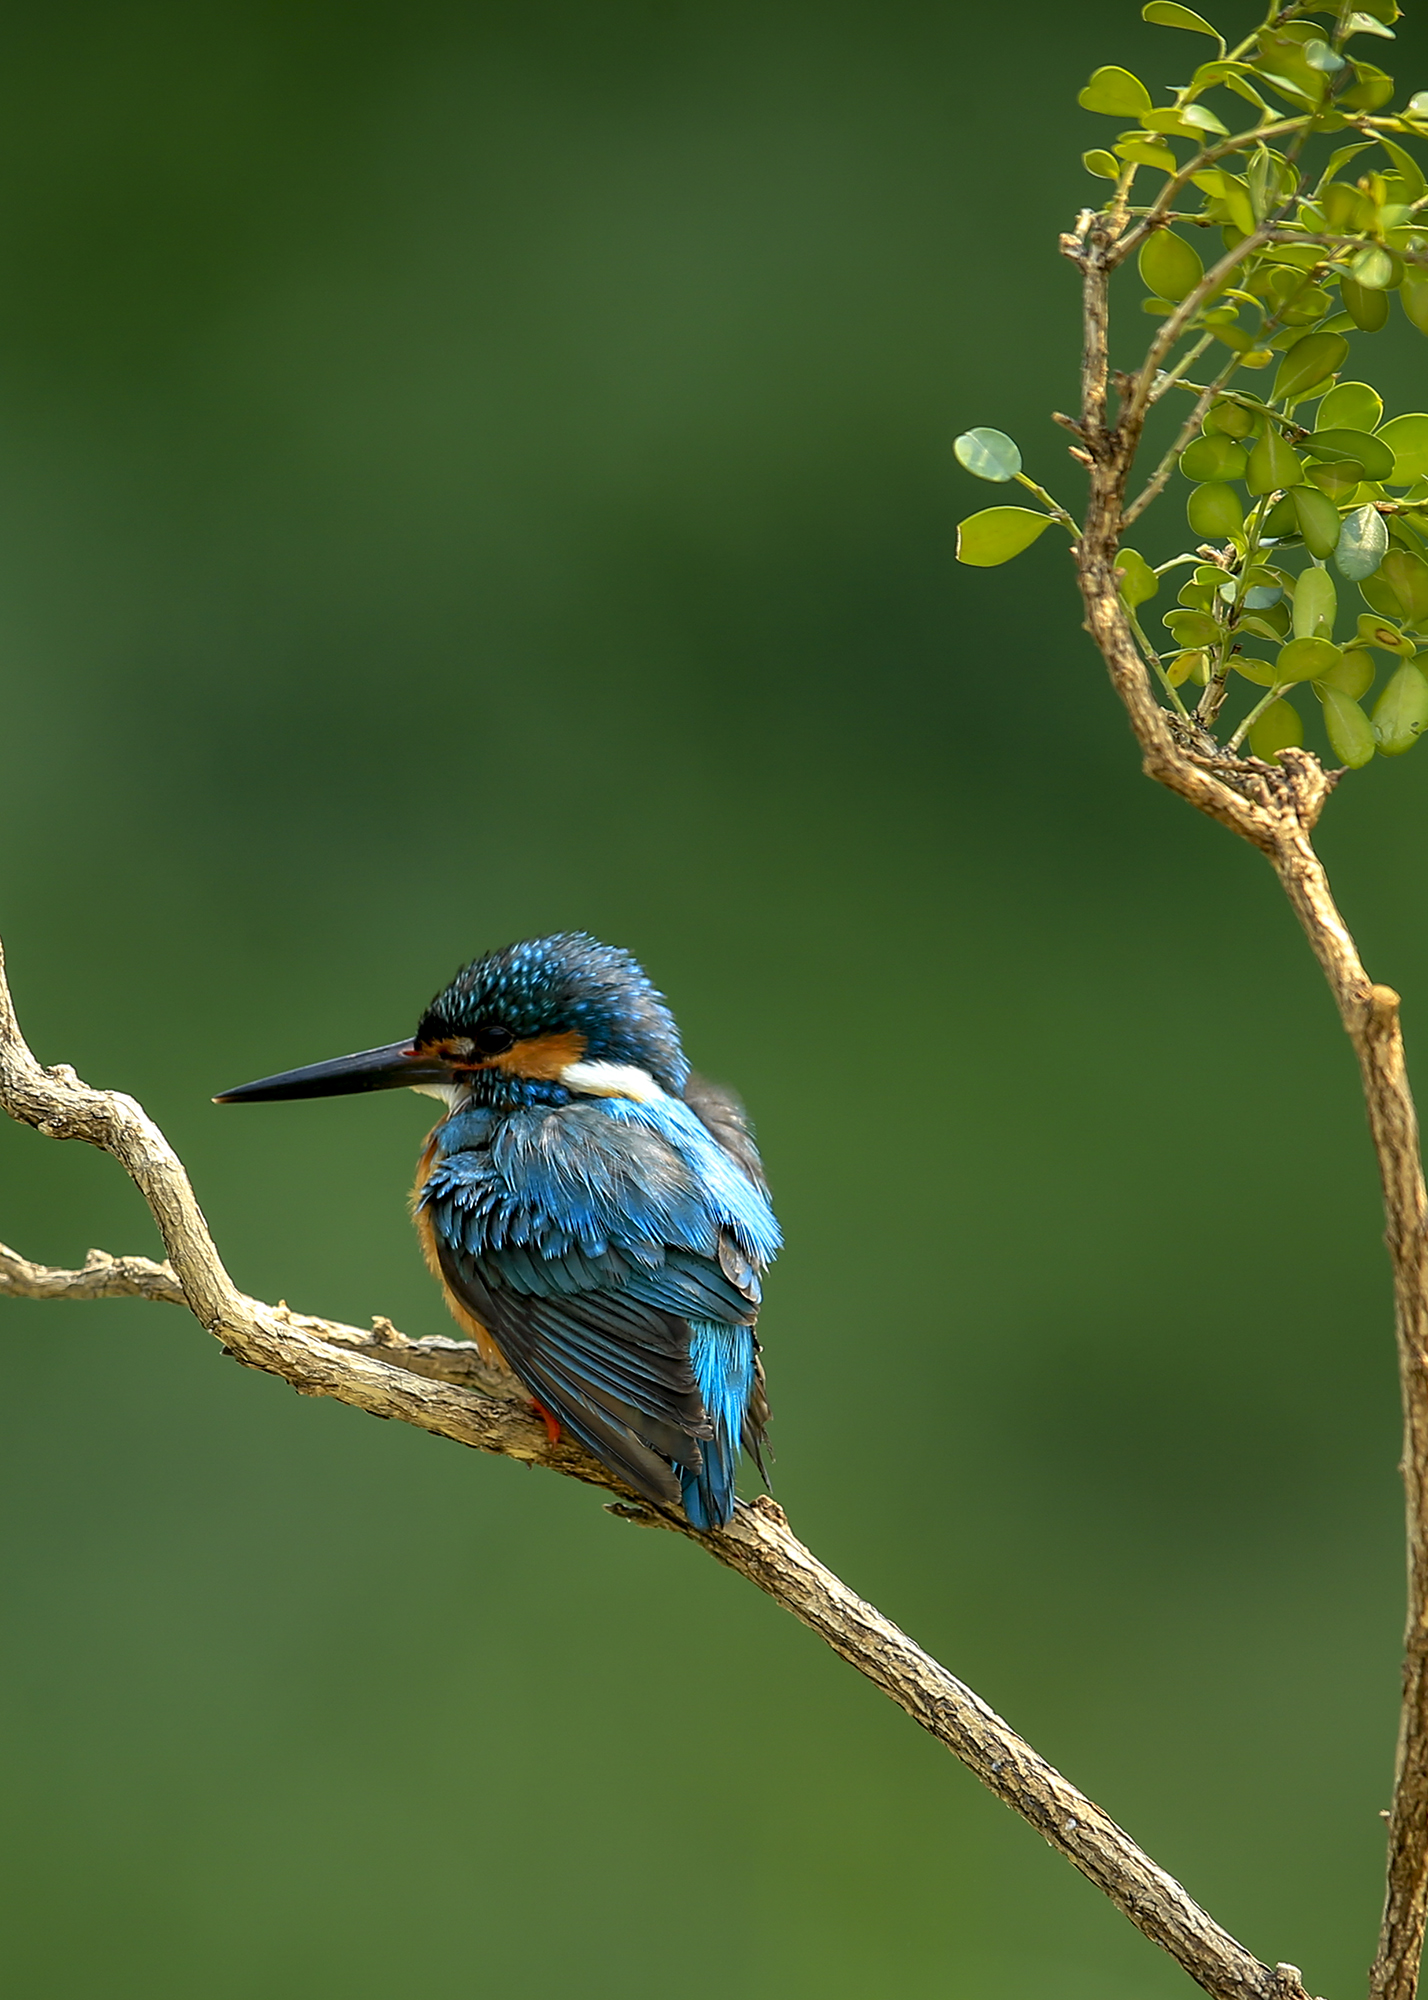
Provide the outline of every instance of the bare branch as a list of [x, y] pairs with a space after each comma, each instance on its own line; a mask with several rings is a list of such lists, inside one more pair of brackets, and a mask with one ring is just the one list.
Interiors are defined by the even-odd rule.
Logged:
[[236, 1359], [283, 1378], [301, 1393], [323, 1395], [486, 1451], [565, 1473], [619, 1496], [612, 1512], [687, 1536], [787, 1609], [954, 1754], [974, 1775], [1094, 1883], [1132, 1922], [1217, 2000], [1308, 2000], [1295, 1967], [1267, 1967], [1219, 1927], [1111, 1818], [1052, 1767], [981, 1699], [829, 1571], [794, 1537], [780, 1508], [767, 1497], [740, 1506], [727, 1530], [703, 1533], [647, 1504], [567, 1438], [553, 1445], [529, 1401], [472, 1390], [481, 1364], [456, 1362], [454, 1341], [408, 1341], [384, 1320], [370, 1333], [264, 1304], [237, 1291], [217, 1254], [183, 1167], [157, 1127], [132, 1098], [88, 1088], [69, 1067], [41, 1068], [24, 1042], [15, 1018], [0, 952], [0, 1108], [49, 1137], [85, 1140], [116, 1157], [145, 1195], [170, 1256], [166, 1264], [93, 1252], [80, 1271], [33, 1265], [13, 1251], [0, 1251], [0, 1293], [43, 1299], [133, 1296], [186, 1305]]
[[[375, 1357], [436, 1380], [467, 1386], [503, 1400], [524, 1400], [507, 1374], [483, 1360], [473, 1343], [436, 1336], [412, 1340], [399, 1333], [388, 1318], [377, 1316], [369, 1331], [311, 1316], [291, 1313], [284, 1302], [274, 1309], [247, 1299], [253, 1313], [272, 1313], [286, 1325], [326, 1342]], [[80, 1269], [64, 1269], [35, 1264], [0, 1242], [0, 1295], [36, 1299], [92, 1300], [131, 1296], [187, 1307], [187, 1300], [172, 1265], [137, 1256], [117, 1257], [93, 1248]]]

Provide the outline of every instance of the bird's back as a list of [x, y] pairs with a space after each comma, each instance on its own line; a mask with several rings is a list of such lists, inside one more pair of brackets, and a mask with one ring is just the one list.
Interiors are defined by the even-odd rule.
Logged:
[[626, 1096], [578, 1097], [567, 1103], [460, 1107], [435, 1130], [417, 1214], [459, 1321], [481, 1327], [542, 1408], [645, 1496], [667, 1504], [681, 1501], [695, 1526], [720, 1526], [730, 1517], [741, 1438], [758, 1455], [767, 1414], [754, 1332], [762, 1274], [780, 1243], [757, 1152], [737, 1098], [699, 1079], [680, 1100], [662, 1091]]

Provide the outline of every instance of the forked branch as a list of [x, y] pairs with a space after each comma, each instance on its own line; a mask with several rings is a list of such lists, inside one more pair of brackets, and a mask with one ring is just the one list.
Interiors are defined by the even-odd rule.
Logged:
[[652, 1508], [566, 1438], [553, 1447], [532, 1407], [484, 1369], [471, 1348], [451, 1340], [408, 1340], [382, 1319], [369, 1332], [265, 1304], [238, 1291], [221, 1263], [183, 1166], [157, 1127], [132, 1098], [85, 1086], [68, 1067], [42, 1068], [21, 1038], [0, 955], [0, 1109], [51, 1138], [83, 1140], [116, 1157], [145, 1196], [169, 1255], [166, 1264], [92, 1251], [84, 1268], [68, 1271], [39, 1266], [0, 1246], [0, 1293], [38, 1299], [132, 1296], [185, 1305], [237, 1360], [280, 1377], [303, 1394], [323, 1395], [489, 1452], [558, 1471], [611, 1492], [621, 1516], [682, 1534], [766, 1592], [911, 1716], [1088, 1878], [1150, 1939], [1218, 2000], [1308, 2000], [1296, 1967], [1265, 1965], [1225, 1932], [1097, 1806], [1050, 1765], [981, 1699], [824, 1567], [792, 1533], [780, 1508], [766, 1497], [741, 1505], [727, 1530], [705, 1533]]
[[1397, 1347], [1403, 1406], [1408, 1558], [1408, 1602], [1403, 1699], [1389, 1839], [1387, 1902], [1370, 1984], [1371, 2000], [1414, 2000], [1422, 1951], [1428, 1887], [1428, 1213], [1417, 1116], [1407, 1074], [1397, 993], [1370, 980], [1337, 906], [1310, 836], [1337, 778], [1304, 749], [1281, 750], [1278, 764], [1230, 755], [1205, 733], [1174, 716], [1157, 700], [1118, 592], [1115, 561], [1126, 516], [1126, 491], [1144, 421], [1145, 401], [1132, 391], [1116, 423], [1105, 422], [1109, 275], [1119, 257], [1112, 223], [1097, 217], [1062, 242], [1063, 251], [1082, 269], [1087, 372], [1082, 413], [1091, 457], [1090, 498], [1083, 537], [1073, 551], [1089, 629], [1129, 716], [1147, 774], [1266, 854], [1318, 960], [1359, 1061], [1369, 1125], [1380, 1173], [1394, 1286]]

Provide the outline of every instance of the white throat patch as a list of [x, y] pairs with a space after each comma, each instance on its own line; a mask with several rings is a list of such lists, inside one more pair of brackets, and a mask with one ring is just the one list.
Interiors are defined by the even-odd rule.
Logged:
[[409, 1086], [415, 1094], [426, 1095], [444, 1103], [450, 1111], [456, 1111], [469, 1094], [470, 1086], [463, 1083], [423, 1083]]

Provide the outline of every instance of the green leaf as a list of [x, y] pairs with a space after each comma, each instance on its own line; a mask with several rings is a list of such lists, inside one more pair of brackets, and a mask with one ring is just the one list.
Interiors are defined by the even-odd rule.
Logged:
[[1405, 184], [1404, 199], [1410, 203], [1417, 202], [1428, 190], [1428, 183], [1418, 163], [1412, 155], [1381, 132], [1377, 132], [1375, 136], [1378, 142], [1389, 155]]
[[1338, 426], [1372, 433], [1378, 426], [1382, 418], [1383, 403], [1380, 394], [1369, 384], [1353, 381], [1340, 383], [1328, 392], [1319, 405], [1315, 420], [1315, 430], [1324, 430]]
[[1406, 115], [1416, 118], [1428, 119], [1428, 91], [1418, 91], [1411, 96], [1405, 110]]
[[1248, 455], [1244, 445], [1221, 432], [1210, 432], [1192, 442], [1180, 456], [1179, 470], [1192, 481], [1238, 480], [1244, 476]]
[[1337, 607], [1337, 597], [1332, 580], [1325, 568], [1311, 567], [1302, 572], [1296, 580], [1293, 596], [1293, 629], [1296, 640], [1317, 639], [1331, 639]]
[[1167, 229], [1152, 234], [1142, 246], [1138, 256], [1138, 268], [1143, 281], [1151, 292], [1168, 299], [1181, 300], [1199, 283], [1204, 274], [1204, 266], [1197, 252], [1183, 239]]
[[1335, 566], [1347, 580], [1360, 582], [1378, 569], [1388, 548], [1388, 532], [1382, 517], [1373, 505], [1365, 505], [1353, 511], [1344, 519], [1338, 543], [1334, 554]]
[[1404, 663], [1394, 674], [1377, 702], [1373, 714], [1373, 726], [1378, 748], [1385, 755], [1402, 754], [1412, 747], [1428, 723], [1428, 681], [1416, 665]]
[[1210, 644], [1216, 640], [1219, 630], [1209, 612], [1189, 608], [1172, 610], [1163, 616], [1161, 623], [1172, 635], [1178, 647], [1196, 647]]
[[1304, 328], [1315, 324], [1324, 318], [1334, 303], [1329, 294], [1322, 290], [1311, 286], [1303, 288], [1281, 307], [1281, 316], [1287, 326], [1294, 328]]
[[1277, 194], [1278, 184], [1277, 173], [1268, 148], [1262, 142], [1256, 148], [1244, 177], [1251, 205], [1257, 224], [1263, 220], [1268, 210], [1270, 188], [1272, 184]]
[[1306, 61], [1304, 43], [1298, 37], [1266, 28], [1258, 36], [1259, 52], [1253, 60], [1253, 67], [1268, 84], [1282, 94], [1316, 107], [1324, 100], [1327, 78]]
[[1222, 202], [1233, 224], [1247, 235], [1257, 226], [1245, 183], [1225, 169], [1216, 167], [1198, 172], [1191, 177], [1193, 183], [1214, 200]]
[[957, 529], [956, 558], [965, 564], [980, 567], [997, 566], [1011, 559], [1033, 544], [1051, 523], [1052, 516], [1019, 507], [1002, 506], [986, 509], [965, 519]]
[[[1245, 73], [1231, 73], [1225, 76], [1224, 83], [1227, 89], [1239, 95], [1268, 117], [1275, 116], [1272, 108], [1265, 99], [1246, 79]], [[1240, 66], [1234, 65], [1233, 70], [1239, 70]], [[1227, 63], [1226, 68], [1232, 69]]]
[[1083, 153], [1082, 162], [1087, 171], [1099, 177], [1112, 181], [1119, 180], [1120, 164], [1115, 155], [1103, 149], [1092, 149]]
[[1376, 748], [1373, 726], [1356, 701], [1332, 685], [1327, 684], [1320, 688], [1325, 726], [1333, 754], [1351, 769], [1361, 768], [1372, 759]]
[[1406, 271], [1405, 280], [1399, 291], [1399, 296], [1405, 315], [1420, 332], [1428, 334], [1428, 275]]
[[1348, 355], [1349, 343], [1343, 336], [1322, 331], [1309, 334], [1295, 342], [1284, 354], [1275, 378], [1273, 397], [1275, 401], [1293, 402], [1305, 391], [1336, 372]]
[[1228, 85], [1233, 80], [1255, 75], [1249, 64], [1237, 59], [1210, 59], [1196, 67], [1191, 80], [1191, 88], [1197, 92], [1221, 83]]
[[1218, 42], [1223, 50], [1224, 43], [1217, 30], [1199, 14], [1173, 0], [1150, 0], [1142, 9], [1142, 19], [1150, 23], [1205, 34]]
[[1375, 244], [1367, 247], [1354, 257], [1350, 267], [1352, 283], [1367, 291], [1381, 291], [1392, 288], [1402, 271], [1386, 248]]
[[1368, 33], [1387, 39], [1395, 39], [1393, 31], [1370, 14], [1362, 11], [1355, 11], [1350, 13], [1344, 26], [1344, 32], [1346, 37], [1355, 33]]
[[1326, 224], [1332, 231], [1356, 233], [1374, 227], [1377, 221], [1377, 208], [1371, 197], [1362, 190], [1343, 182], [1330, 181], [1321, 187], [1320, 201]]
[[1370, 654], [1360, 647], [1344, 651], [1339, 661], [1314, 683], [1317, 688], [1331, 687], [1355, 701], [1359, 700], [1372, 685], [1375, 675], [1374, 664]]
[[[1416, 512], [1386, 516], [1391, 545], [1402, 547], [1414, 553], [1420, 553], [1424, 541], [1428, 539], [1428, 521], [1421, 513]], [[1373, 490], [1365, 488], [1368, 495]]]
[[1339, 281], [1340, 294], [1346, 311], [1356, 327], [1360, 330], [1372, 332], [1380, 330], [1387, 320], [1389, 311], [1388, 299], [1385, 291], [1365, 288], [1348, 275], [1341, 275]]
[[[1401, 617], [1407, 622], [1416, 624], [1428, 617], [1428, 564], [1420, 556], [1399, 548], [1390, 548], [1369, 584], [1387, 589], [1397, 604], [1398, 610], [1388, 607], [1388, 615]], [[1375, 609], [1384, 609], [1369, 594], [1369, 589], [1360, 584], [1361, 591]]]
[[1000, 483], [1010, 481], [1022, 468], [1021, 454], [1013, 440], [999, 430], [991, 428], [975, 428], [958, 436], [954, 442], [954, 454], [961, 465], [975, 476], [988, 481]]
[[[1252, 567], [1248, 574], [1243, 602], [1247, 610], [1262, 611], [1277, 604], [1284, 597], [1279, 573], [1263, 567]], [[1228, 600], [1233, 601], [1234, 585], [1228, 581], [1220, 587], [1222, 596], [1228, 594]]]
[[1148, 135], [1133, 135], [1117, 143], [1114, 151], [1124, 160], [1149, 166], [1173, 175], [1178, 170], [1178, 163], [1169, 148]]
[[1385, 615], [1376, 611], [1359, 615], [1355, 644], [1359, 647], [1370, 647], [1412, 659], [1417, 652], [1413, 642], [1405, 638], [1390, 620], [1396, 613]]
[[1310, 464], [1305, 468], [1306, 480], [1314, 485], [1338, 507], [1348, 500], [1364, 480], [1364, 468], [1355, 460], [1338, 460]]
[[1236, 439], [1247, 438], [1256, 427], [1256, 419], [1252, 411], [1240, 404], [1228, 399], [1222, 399], [1212, 404], [1204, 420], [1204, 426], [1207, 432], [1212, 431], [1222, 433]]
[[1249, 743], [1253, 755], [1265, 762], [1275, 762], [1281, 749], [1302, 745], [1303, 737], [1302, 723], [1296, 710], [1287, 700], [1279, 699], [1268, 706], [1249, 730]]
[[1391, 477], [1391, 484], [1406, 485], [1428, 474], [1428, 414], [1415, 413], [1398, 417], [1381, 426], [1377, 434], [1394, 453], [1395, 464]]
[[1142, 555], [1132, 549], [1123, 547], [1115, 557], [1115, 570], [1121, 597], [1128, 606], [1135, 608], [1155, 598], [1160, 586], [1160, 580]]
[[1296, 683], [1325, 677], [1337, 664], [1341, 656], [1340, 649], [1323, 637], [1304, 636], [1295, 638], [1282, 648], [1274, 664], [1274, 676], [1277, 684]]
[[1276, 73], [1267, 67], [1256, 65], [1257, 72], [1261, 81], [1278, 94], [1288, 99], [1296, 111], [1316, 111], [1320, 100], [1307, 86], [1302, 86], [1295, 80]]
[[1273, 540], [1278, 540], [1298, 534], [1298, 523], [1290, 492], [1285, 492], [1270, 508], [1261, 523], [1261, 536]]
[[1250, 455], [1246, 477], [1249, 494], [1259, 497], [1281, 488], [1288, 488], [1301, 483], [1304, 474], [1298, 458], [1276, 428], [1271, 425], [1255, 443]]
[[1207, 105], [1191, 101], [1178, 107], [1178, 121], [1183, 126], [1188, 126], [1199, 132], [1228, 137], [1228, 127]]
[[1321, 175], [1318, 187], [1320, 191], [1336, 175], [1340, 168], [1369, 147], [1372, 142], [1365, 140], [1339, 148], [1332, 154]]
[[1292, 488], [1290, 497], [1295, 510], [1298, 528], [1311, 555], [1323, 559], [1333, 553], [1340, 539], [1341, 520], [1337, 505], [1314, 485], [1304, 484]]
[[1366, 480], [1379, 483], [1392, 478], [1394, 470], [1392, 448], [1379, 436], [1372, 436], [1362, 431], [1334, 426], [1313, 432], [1299, 440], [1298, 448], [1309, 456], [1327, 461], [1353, 460], [1363, 466]]
[[1347, 110], [1372, 112], [1379, 109], [1390, 101], [1395, 90], [1392, 77], [1374, 65], [1356, 60], [1350, 64], [1357, 80], [1353, 86], [1338, 95], [1336, 104]]
[[1227, 135], [1227, 129], [1214, 113], [1202, 104], [1191, 102], [1184, 104], [1154, 107], [1140, 114], [1142, 123], [1148, 130], [1197, 140], [1207, 133], [1222, 136]]
[[1186, 513], [1188, 522], [1195, 534], [1208, 541], [1222, 540], [1238, 534], [1243, 526], [1243, 508], [1235, 488], [1225, 482], [1211, 482], [1194, 487], [1187, 500]]
[[1116, 66], [1104, 66], [1096, 70], [1078, 96], [1078, 104], [1087, 110], [1117, 116], [1139, 117], [1152, 107], [1150, 92], [1131, 72]]

